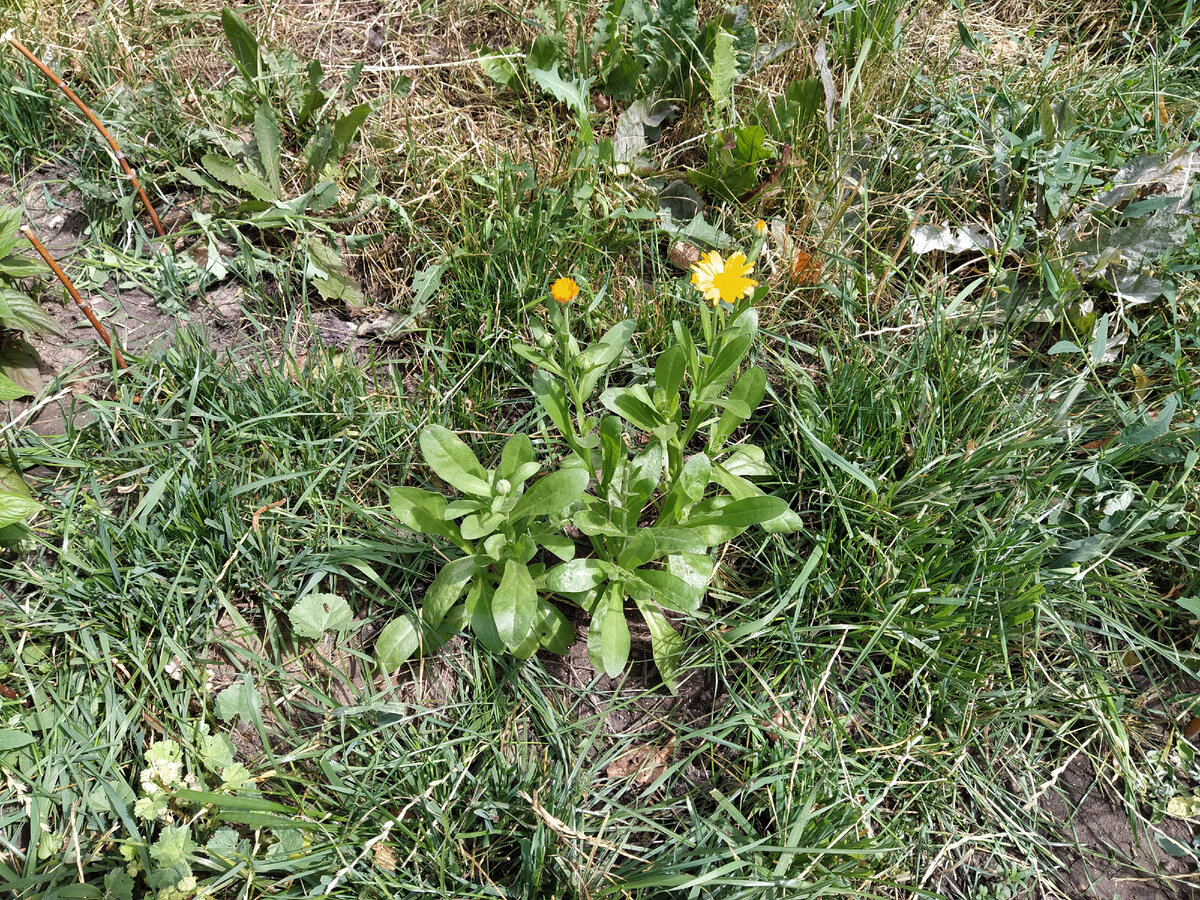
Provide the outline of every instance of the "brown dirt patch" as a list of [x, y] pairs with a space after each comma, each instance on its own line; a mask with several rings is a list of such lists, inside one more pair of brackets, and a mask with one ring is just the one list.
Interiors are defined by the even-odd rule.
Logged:
[[1063, 887], [1068, 896], [1098, 900], [1120, 897], [1126, 900], [1183, 900], [1200, 896], [1200, 877], [1195, 856], [1168, 855], [1163, 846], [1175, 848], [1176, 854], [1192, 847], [1193, 829], [1189, 823], [1169, 818], [1155, 825], [1133, 828], [1123, 794], [1112, 780], [1098, 776], [1091, 761], [1081, 754], [1065, 769], [1056, 786], [1043, 800], [1043, 806], [1060, 824], [1060, 831], [1051, 836], [1059, 846], [1058, 855], [1063, 865]]

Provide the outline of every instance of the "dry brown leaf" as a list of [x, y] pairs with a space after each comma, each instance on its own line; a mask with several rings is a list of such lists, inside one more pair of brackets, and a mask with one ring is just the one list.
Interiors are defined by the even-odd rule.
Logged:
[[1131, 372], [1134, 377], [1133, 406], [1144, 406], [1147, 400], [1150, 388], [1150, 382], [1144, 370], [1137, 364], [1131, 365]]
[[674, 266], [682, 270], [686, 270], [699, 261], [701, 253], [698, 247], [685, 241], [676, 241], [670, 246], [668, 254], [668, 261]]
[[675, 740], [673, 736], [665, 745], [659, 748], [651, 744], [638, 745], [607, 767], [606, 774], [611, 778], [622, 778], [634, 775], [634, 786], [643, 787], [653, 782], [664, 773], [673, 756]]
[[397, 867], [397, 861], [394, 852], [386, 845], [381, 842], [374, 844], [373, 851], [375, 865], [379, 868], [388, 871], [395, 871]]
[[816, 256], [801, 248], [797, 248], [795, 254], [791, 271], [791, 279], [796, 285], [807, 286], [815, 285], [820, 279], [824, 265]]

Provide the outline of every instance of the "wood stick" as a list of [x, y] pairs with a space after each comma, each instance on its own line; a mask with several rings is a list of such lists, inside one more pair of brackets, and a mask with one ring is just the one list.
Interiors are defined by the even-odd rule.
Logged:
[[16, 37], [11, 29], [2, 37], [32, 63], [79, 108], [104, 138], [138, 194], [151, 219], [157, 234], [161, 237], [165, 237], [166, 233], [149, 198], [136, 175], [135, 171], [124, 155], [115, 139], [100, 120], [60, 78]]
[[51, 269], [83, 312], [100, 337], [113, 354], [120, 369], [127, 369], [128, 365], [119, 348], [115, 346], [108, 331], [96, 316], [88, 303], [84, 300], [67, 275], [53, 258], [28, 226], [21, 226], [20, 230], [44, 261]]

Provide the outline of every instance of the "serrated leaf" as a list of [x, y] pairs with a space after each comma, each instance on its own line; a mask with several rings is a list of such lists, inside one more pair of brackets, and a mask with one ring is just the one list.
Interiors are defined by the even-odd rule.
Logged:
[[260, 104], [255, 108], [254, 121], [254, 135], [261, 165], [272, 191], [276, 197], [282, 197], [281, 172], [282, 163], [281, 156], [281, 135], [279, 123], [273, 111], [265, 104]]
[[201, 164], [210, 175], [227, 185], [235, 188], [255, 199], [268, 204], [278, 200], [278, 195], [272, 191], [271, 187], [256, 175], [250, 172], [231, 158], [214, 154], [205, 154], [201, 159]]
[[734, 46], [734, 35], [721, 28], [716, 34], [713, 49], [713, 61], [710, 74], [710, 95], [718, 109], [727, 106], [732, 100], [733, 85], [738, 75], [737, 56]]
[[253, 681], [249, 675], [244, 675], [238, 681], [221, 691], [215, 699], [215, 710], [218, 717], [225, 722], [231, 722], [236, 718], [248, 723], [254, 723], [258, 717], [261, 704], [261, 697], [254, 686]]
[[261, 61], [258, 42], [244, 20], [232, 10], [226, 7], [222, 11], [222, 27], [229, 42], [235, 60], [246, 77], [255, 80], [262, 74]]
[[333, 135], [332, 154], [335, 159], [341, 157], [350, 143], [354, 139], [362, 125], [368, 117], [371, 111], [371, 104], [363, 103], [335, 121], [333, 127]]
[[296, 602], [288, 613], [293, 632], [297, 635], [315, 640], [321, 638], [326, 631], [340, 631], [345, 629], [353, 622], [353, 614], [347, 601], [338, 595], [330, 593], [311, 593]]
[[590, 79], [578, 78], [571, 81], [566, 80], [558, 73], [559, 65], [556, 61], [549, 69], [528, 68], [528, 73], [532, 81], [545, 91], [569, 107], [581, 117], [586, 118], [589, 112], [587, 91]]

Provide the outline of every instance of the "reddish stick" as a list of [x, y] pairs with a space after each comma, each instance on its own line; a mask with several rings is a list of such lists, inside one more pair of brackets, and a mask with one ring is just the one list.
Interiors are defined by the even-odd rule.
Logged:
[[69, 278], [53, 258], [28, 226], [22, 226], [20, 230], [44, 261], [51, 269], [83, 312], [100, 337], [113, 354], [120, 369], [127, 369], [128, 365], [121, 352], [113, 343], [108, 331], [95, 315], [89, 304], [84, 300]]
[[150, 200], [136, 175], [134, 170], [125, 157], [116, 141], [100, 120], [58, 76], [9, 31], [4, 37], [12, 46], [32, 63], [78, 107], [105, 139], [113, 153], [140, 197], [151, 219], [157, 234], [161, 237], [165, 237], [165, 231]]

